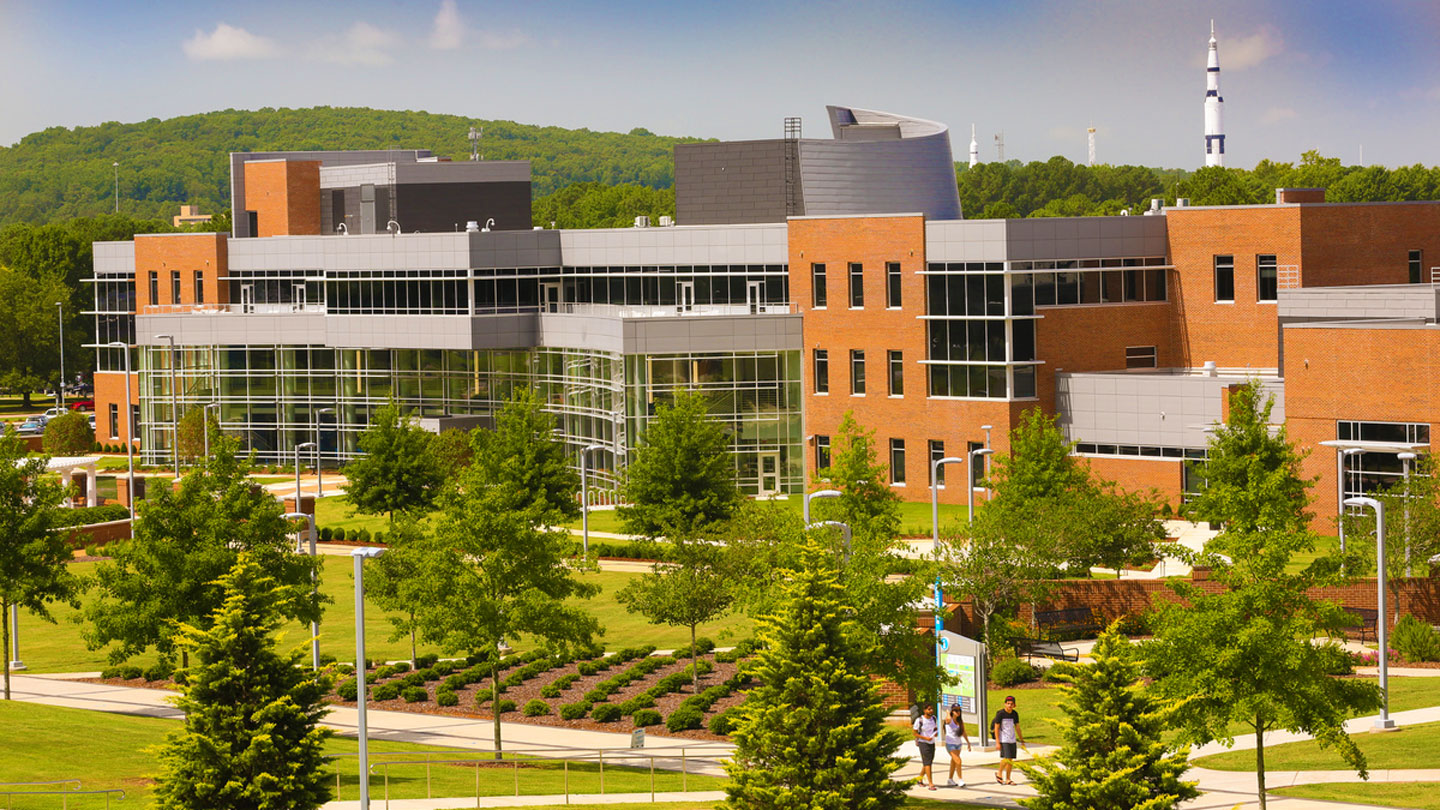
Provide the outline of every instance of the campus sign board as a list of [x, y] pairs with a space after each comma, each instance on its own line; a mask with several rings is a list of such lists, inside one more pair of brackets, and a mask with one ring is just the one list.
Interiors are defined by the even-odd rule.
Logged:
[[955, 682], [942, 686], [939, 715], [943, 717], [951, 705], [959, 705], [965, 718], [975, 721], [981, 729], [982, 744], [986, 736], [984, 727], [988, 719], [986, 697], [985, 644], [953, 632], [941, 630], [939, 634], [939, 663]]

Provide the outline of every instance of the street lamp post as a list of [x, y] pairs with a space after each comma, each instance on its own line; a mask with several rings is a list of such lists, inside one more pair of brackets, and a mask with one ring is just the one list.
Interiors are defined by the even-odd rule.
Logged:
[[803, 515], [804, 523], [807, 527], [811, 524], [810, 515], [810, 504], [813, 499], [840, 498], [843, 493], [838, 490], [822, 490], [806, 494], [803, 501]]
[[356, 646], [357, 723], [358, 727], [359, 810], [369, 810], [368, 765], [368, 731], [366, 721], [366, 685], [364, 612], [363, 561], [368, 558], [376, 558], [385, 553], [385, 548], [363, 547], [353, 551]]
[[59, 330], [59, 385], [57, 389], [57, 406], [63, 408], [64, 406], [64, 396], [63, 391], [65, 383], [64, 356], [63, 304], [63, 302], [57, 302], [57, 322]]
[[[289, 520], [306, 519], [309, 524], [309, 552], [312, 559], [312, 594], [318, 598], [318, 583], [313, 566], [318, 558], [315, 517], [309, 514], [298, 511], [298, 506], [297, 511], [284, 514], [283, 518]], [[318, 633], [318, 620], [311, 622], [311, 637], [312, 669], [316, 671], [320, 668], [320, 660]], [[297, 541], [297, 550], [300, 545]]]
[[1345, 500], [1343, 505], [1373, 509], [1376, 515], [1377, 571], [1378, 592], [1377, 597], [1377, 625], [1379, 684], [1382, 694], [1382, 703], [1380, 716], [1374, 726], [1375, 730], [1392, 730], [1396, 727], [1388, 712], [1388, 666], [1386, 596], [1385, 516], [1383, 504], [1374, 498], [1366, 497], [1353, 497]]
[[1339, 545], [1342, 556], [1342, 571], [1343, 569], [1343, 556], [1346, 550], [1346, 540], [1344, 522], [1344, 507], [1346, 503], [1344, 482], [1345, 470], [1345, 459], [1353, 455], [1363, 454], [1364, 449], [1353, 448], [1337, 448], [1337, 488], [1338, 532]]
[[202, 416], [204, 427], [203, 434], [204, 458], [204, 462], [207, 467], [210, 458], [209, 437], [209, 419], [208, 414], [211, 409], [220, 409], [220, 403], [209, 403], [202, 406]]
[[22, 671], [27, 668], [20, 656], [19, 639], [19, 616], [17, 603], [10, 606], [11, 638], [11, 645], [9, 667], [10, 671]]
[[945, 457], [932, 461], [930, 478], [932, 501], [932, 531], [933, 551], [938, 553], [939, 544], [938, 525], [938, 488], [939, 484], [938, 477], [940, 466], [951, 463], [964, 463], [965, 459], [958, 457]]
[[299, 512], [303, 511], [302, 497], [300, 476], [301, 468], [301, 451], [307, 449], [318, 447], [314, 442], [304, 442], [295, 446], [295, 511]]
[[807, 531], [811, 529], [825, 527], [837, 528], [841, 531], [842, 537], [845, 544], [845, 551], [847, 563], [852, 555], [852, 530], [850, 526], [844, 522], [826, 520], [828, 521], [819, 521], [812, 523], [807, 523], [805, 527]]
[[590, 506], [588, 495], [588, 479], [589, 457], [592, 451], [605, 449], [603, 445], [593, 444], [582, 448], [581, 454], [582, 515], [582, 550], [588, 559], [588, 514]]
[[114, 170], [114, 213], [118, 214], [118, 162], [112, 162], [112, 166]]
[[104, 345], [109, 348], [117, 348], [122, 350], [125, 361], [125, 404], [127, 412], [125, 421], [127, 428], [126, 444], [128, 468], [127, 478], [128, 484], [128, 498], [132, 522], [135, 515], [135, 484], [133, 454], [133, 443], [135, 435], [134, 410], [131, 404], [131, 370], [130, 349], [129, 345], [122, 341], [114, 341]]
[[176, 353], [174, 336], [167, 334], [155, 335], [156, 339], [168, 339], [170, 347], [170, 353], [169, 358], [172, 429], [172, 451], [176, 479], [180, 478], [180, 464], [178, 434], [178, 394], [176, 374]]
[[1397, 457], [1403, 462], [1404, 486], [1404, 496], [1405, 500], [1403, 513], [1402, 528], [1404, 534], [1405, 556], [1405, 574], [1407, 578], [1413, 576], [1411, 547], [1411, 528], [1409, 516], [1410, 503], [1411, 462], [1417, 460], [1417, 454], [1413, 452], [1400, 452]]
[[322, 408], [316, 412], [315, 416], [316, 426], [316, 438], [315, 442], [316, 448], [317, 488], [316, 497], [318, 510], [318, 500], [323, 497], [323, 473], [321, 465], [321, 417], [326, 414], [334, 415], [336, 411], [332, 408]]
[[[978, 448], [969, 452], [970, 464], [970, 474], [973, 475], [979, 472], [981, 468], [977, 467], [976, 457], [983, 457], [993, 454], [993, 450], [989, 448]], [[974, 504], [974, 482], [967, 479], [967, 492], [968, 496], [967, 503], [968, 512], [967, 519], [968, 522], [973, 522]]]

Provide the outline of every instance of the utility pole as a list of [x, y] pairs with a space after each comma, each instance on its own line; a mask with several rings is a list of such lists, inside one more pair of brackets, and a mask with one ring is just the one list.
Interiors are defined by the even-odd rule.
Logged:
[[118, 162], [112, 162], [112, 166], [114, 170], [114, 213], [118, 215]]

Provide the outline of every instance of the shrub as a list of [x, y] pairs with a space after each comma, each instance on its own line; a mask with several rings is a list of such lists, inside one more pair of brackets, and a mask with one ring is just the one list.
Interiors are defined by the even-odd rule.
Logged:
[[1120, 618], [1117, 622], [1117, 628], [1120, 633], [1128, 637], [1148, 636], [1153, 634], [1149, 614], [1142, 613], [1138, 614], [1128, 614]]
[[462, 689], [469, 684], [463, 674], [455, 674], [447, 677], [442, 681], [441, 688], [447, 689], [452, 691]]
[[437, 680], [439, 679], [440, 675], [434, 668], [428, 667], [419, 670], [413, 675], [417, 675], [426, 683]]
[[514, 700], [506, 699], [501, 699], [497, 705], [497, 712], [502, 713], [513, 712], [516, 708], [516, 704]]
[[1388, 643], [1408, 661], [1419, 662], [1440, 661], [1440, 635], [1434, 628], [1410, 615], [1405, 615], [1397, 623]]
[[584, 694], [583, 699], [587, 702], [594, 703], [607, 701], [610, 693], [600, 689], [593, 689]]
[[560, 714], [561, 718], [565, 720], [576, 720], [581, 718], [588, 714], [591, 708], [592, 704], [583, 700], [575, 703], [566, 704], [561, 707]]
[[133, 680], [141, 678], [143, 674], [143, 670], [138, 665], [125, 665], [118, 668], [119, 672], [118, 677], [127, 680]]
[[398, 682], [391, 681], [381, 684], [376, 687], [373, 693], [374, 700], [379, 701], [384, 701], [396, 699], [400, 694], [400, 686]]
[[45, 426], [42, 441], [44, 452], [53, 456], [79, 456], [89, 452], [95, 441], [94, 432], [90, 429], [88, 416], [77, 411], [71, 411], [51, 419]]
[[414, 663], [417, 669], [432, 668], [439, 660], [438, 654], [430, 653], [417, 655]]
[[603, 703], [595, 706], [590, 716], [598, 722], [613, 722], [619, 720], [622, 716], [621, 706], [614, 704]]
[[346, 538], [346, 529], [343, 527], [336, 527], [333, 532], [332, 537], [335, 541], [344, 541]]
[[549, 715], [551, 712], [551, 707], [546, 701], [538, 699], [532, 699], [526, 703], [522, 711], [523, 715], [527, 717], [533, 717]]
[[1046, 683], [1069, 683], [1071, 679], [1080, 673], [1083, 669], [1082, 665], [1066, 661], [1058, 661], [1042, 673], [1041, 680]]
[[413, 672], [398, 680], [402, 688], [406, 688], [423, 686], [426, 682], [422, 672]]
[[427, 690], [422, 686], [411, 686], [403, 689], [402, 696], [405, 702], [410, 703], [415, 703], [427, 701], [429, 696]]
[[449, 676], [456, 670], [456, 664], [452, 661], [438, 661], [430, 667], [438, 676]]
[[401, 661], [391, 665], [393, 671], [398, 674], [410, 671], [411, 667], [409, 662]]
[[353, 538], [354, 542], [363, 543], [369, 542], [371, 536], [368, 529], [361, 528], [356, 531]]
[[162, 662], [153, 665], [144, 669], [142, 675], [146, 681], [163, 681], [169, 679], [173, 672], [173, 668], [167, 664]]
[[437, 688], [436, 697], [436, 701], [437, 705], [445, 707], [457, 706], [459, 702], [459, 696], [452, 690], [443, 687]]
[[332, 539], [333, 531], [330, 527], [320, 527], [318, 532], [320, 541], [324, 542], [328, 542]]
[[683, 704], [671, 713], [665, 722], [667, 729], [672, 732], [678, 732], [686, 730], [702, 728], [704, 718], [703, 711], [693, 706]]
[[588, 677], [596, 674], [610, 667], [609, 658], [593, 661], [581, 662], [578, 666], [578, 670], [579, 674]]
[[646, 708], [652, 708], [656, 705], [653, 697], [643, 693], [640, 695], [632, 698], [619, 704], [623, 714], [628, 715], [632, 715], [638, 710]]
[[79, 507], [63, 510], [57, 515], [61, 519], [58, 524], [66, 527], [86, 525], [127, 519], [129, 515], [128, 507], [118, 504], [107, 504], [102, 506], [88, 507]]
[[358, 688], [356, 680], [352, 678], [341, 681], [336, 688], [337, 695], [343, 700], [352, 701], [356, 700], [358, 693]]
[[1037, 680], [1040, 674], [1035, 666], [1018, 658], [1008, 658], [1000, 661], [991, 669], [990, 680], [999, 687], [1009, 687]]
[[739, 707], [731, 707], [711, 718], [708, 724], [708, 731], [718, 735], [727, 736], [732, 733], [738, 724], [739, 716]]
[[635, 726], [640, 727], [644, 727], [657, 725], [662, 722], [662, 718], [659, 712], [653, 709], [642, 709], [635, 712], [632, 719]]

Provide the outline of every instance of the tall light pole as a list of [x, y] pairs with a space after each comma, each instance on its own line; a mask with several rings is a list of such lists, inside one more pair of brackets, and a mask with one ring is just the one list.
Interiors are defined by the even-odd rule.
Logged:
[[174, 461], [175, 479], [180, 479], [180, 464], [178, 434], [178, 395], [176, 369], [176, 353], [174, 336], [167, 334], [155, 335], [156, 339], [167, 339], [170, 347], [169, 359], [171, 404], [172, 408], [172, 453]]
[[363, 563], [365, 559], [377, 558], [385, 553], [385, 548], [363, 547], [353, 551], [356, 643], [356, 671], [358, 728], [359, 810], [369, 810], [368, 769], [368, 731], [366, 721], [366, 681], [364, 615]]
[[303, 507], [300, 476], [301, 466], [301, 450], [319, 447], [313, 442], [305, 442], [295, 446], [295, 511], [299, 512], [303, 511]]
[[11, 645], [9, 667], [10, 671], [22, 671], [27, 668], [20, 656], [19, 641], [18, 604], [11, 604], [10, 609], [11, 635]]
[[[977, 466], [977, 457], [983, 457], [993, 454], [993, 450], [989, 448], [977, 448], [969, 452], [970, 466], [970, 471], [971, 475], [978, 473], [982, 468]], [[974, 504], [974, 481], [967, 480], [967, 489], [968, 497], [967, 504], [968, 511], [967, 522], [973, 522]]]
[[63, 391], [65, 383], [64, 356], [63, 306], [63, 302], [56, 302], [57, 310], [57, 320], [59, 331], [59, 385], [57, 389], [57, 406], [63, 408], [64, 406], [64, 396]]
[[[298, 511], [298, 506], [297, 511], [285, 514], [281, 517], [287, 520], [295, 520], [306, 519], [309, 524], [309, 552], [312, 559], [312, 569], [311, 573], [312, 585], [312, 594], [318, 598], [318, 583], [314, 569], [317, 558], [316, 526], [314, 516], [309, 514]], [[311, 621], [311, 635], [312, 669], [318, 671], [320, 664], [318, 633], [318, 620]], [[297, 543], [297, 547], [301, 544]]]
[[118, 162], [112, 162], [112, 166], [114, 170], [114, 213], [118, 215]]
[[588, 539], [589, 535], [588, 524], [588, 514], [590, 506], [588, 495], [588, 478], [589, 456], [592, 451], [606, 449], [603, 445], [593, 444], [582, 448], [581, 453], [582, 515], [582, 550], [588, 559]]
[[202, 416], [204, 424], [203, 438], [204, 454], [204, 463], [208, 468], [208, 462], [210, 458], [209, 437], [209, 418], [208, 414], [211, 409], [220, 409], [220, 403], [209, 403], [202, 406]]
[[129, 345], [122, 341], [115, 341], [105, 344], [108, 348], [117, 348], [122, 351], [125, 361], [125, 399], [126, 417], [125, 421], [127, 428], [126, 444], [128, 468], [128, 496], [131, 519], [135, 518], [135, 484], [133, 454], [133, 442], [135, 437], [134, 410], [131, 404], [131, 370], [130, 349]]
[[1411, 528], [1409, 516], [1410, 503], [1411, 462], [1417, 460], [1417, 454], [1413, 452], [1400, 452], [1397, 457], [1403, 462], [1404, 486], [1404, 504], [1402, 526], [1404, 534], [1405, 556], [1405, 574], [1407, 578], [1413, 576], [1411, 548]]
[[932, 461], [930, 478], [932, 501], [932, 530], [933, 552], [938, 553], [939, 544], [938, 525], [938, 488], [939, 484], [938, 477], [940, 466], [951, 463], [964, 463], [965, 459], [958, 457], [945, 457]]
[[1379, 685], [1382, 692], [1382, 703], [1380, 716], [1374, 726], [1374, 730], [1391, 730], [1395, 728], [1395, 722], [1388, 715], [1388, 667], [1386, 593], [1385, 517], [1383, 504], [1374, 498], [1366, 497], [1354, 497], [1345, 500], [1343, 505], [1373, 509], [1376, 515], [1377, 571], [1378, 592], [1377, 597], [1377, 635], [1379, 650]]
[[840, 490], [822, 490], [806, 494], [803, 501], [803, 514], [804, 524], [808, 527], [811, 523], [810, 514], [811, 510], [810, 503], [814, 499], [840, 498], [843, 494]]
[[1363, 454], [1364, 449], [1353, 448], [1337, 448], [1337, 499], [1338, 521], [1338, 537], [1340, 550], [1342, 557], [1342, 572], [1344, 568], [1344, 561], [1343, 556], [1346, 550], [1346, 541], [1344, 519], [1344, 507], [1346, 503], [1344, 479], [1345, 473], [1345, 459], [1353, 455]]
[[845, 557], [847, 564], [852, 554], [852, 530], [850, 526], [844, 522], [838, 521], [827, 520], [812, 523], [808, 523], [804, 526], [807, 531], [811, 529], [825, 527], [836, 528], [840, 530], [845, 544]]
[[316, 498], [318, 511], [318, 501], [323, 495], [323, 472], [321, 466], [321, 451], [320, 447], [322, 442], [321, 431], [321, 417], [326, 414], [334, 415], [336, 411], [332, 408], [322, 408], [315, 413], [316, 430], [316, 438], [315, 442], [316, 448], [317, 488]]

